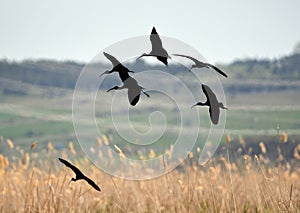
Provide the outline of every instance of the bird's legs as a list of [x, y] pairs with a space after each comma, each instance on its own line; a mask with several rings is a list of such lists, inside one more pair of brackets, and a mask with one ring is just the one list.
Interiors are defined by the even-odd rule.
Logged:
[[219, 102], [219, 107], [223, 109], [227, 109], [225, 110], [229, 109], [222, 104], [224, 103]]
[[142, 90], [142, 91], [149, 99], [150, 95], [149, 94]]

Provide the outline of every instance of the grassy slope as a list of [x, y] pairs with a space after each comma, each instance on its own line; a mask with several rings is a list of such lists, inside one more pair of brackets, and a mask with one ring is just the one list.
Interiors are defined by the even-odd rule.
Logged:
[[[0, 110], [0, 136], [12, 139], [22, 146], [36, 140], [44, 144], [50, 140], [65, 146], [69, 140], [76, 140], [75, 134], [72, 122], [72, 92], [70, 88], [74, 83], [74, 74], [78, 75], [83, 65], [70, 62], [59, 63], [51, 61], [26, 61], [22, 63], [9, 63], [1, 61], [1, 65], [5, 72], [1, 70], [0, 87], [0, 99], [1, 103]], [[275, 134], [278, 123], [281, 129], [289, 134], [300, 135], [300, 126], [299, 122], [300, 114], [298, 89], [299, 85], [294, 81], [290, 86], [289, 81], [275, 81], [283, 74], [280, 70], [285, 68], [279, 66], [277, 61], [270, 62], [250, 60], [243, 62], [236, 62], [223, 67], [231, 77], [227, 79], [221, 79], [225, 89], [228, 109], [225, 134], [230, 134], [234, 137], [251, 135], [256, 137]], [[120, 144], [124, 141], [115, 132], [110, 133], [113, 127], [109, 113], [109, 107], [104, 110], [100, 92], [99, 102], [96, 111], [97, 120], [102, 132], [112, 134], [115, 143]], [[133, 125], [142, 130], [149, 128], [148, 118], [149, 114], [148, 108], [143, 108], [144, 103], [139, 105], [141, 111], [132, 113], [130, 118]], [[179, 126], [178, 118], [171, 110], [168, 114], [168, 125]], [[118, 117], [122, 127], [125, 131], [128, 124], [126, 124], [127, 117], [123, 114], [121, 105], [116, 111], [122, 112]], [[206, 109], [201, 109], [201, 121], [207, 129], [210, 124]], [[292, 63], [296, 66], [297, 56], [289, 56], [279, 61], [283, 64]], [[174, 136], [171, 134], [161, 139], [162, 143], [169, 144], [173, 141]], [[163, 104], [156, 98], [152, 96], [153, 106], [160, 106], [169, 107]], [[89, 127], [85, 126], [86, 134], [92, 138], [96, 138], [95, 133], [89, 131]], [[84, 94], [82, 100], [82, 111], [90, 110], [85, 104]], [[21, 82], [13, 78], [21, 78], [20, 73], [26, 75], [26, 81]], [[257, 88], [251, 92], [238, 90], [253, 86]], [[273, 69], [273, 79], [265, 75]], [[176, 91], [178, 97], [184, 99], [186, 95]], [[261, 77], [257, 67], [264, 67]], [[60, 72], [65, 73], [64, 77], [55, 75]], [[9, 73], [9, 66], [17, 74]], [[101, 72], [95, 66], [93, 73]], [[31, 72], [35, 73], [34, 78], [30, 78]], [[48, 86], [57, 82], [60, 83], [55, 86]], [[247, 76], [251, 76], [251, 80], [246, 80]], [[258, 78], [265, 78], [265, 80], [254, 80]], [[49, 83], [46, 83], [49, 73]], [[180, 79], [186, 76], [180, 74]], [[141, 96], [142, 101], [148, 102]], [[56, 81], [57, 76], [61, 81]], [[39, 83], [39, 78], [44, 81]], [[293, 73], [297, 71], [293, 67]], [[26, 72], [21, 71], [24, 67]], [[280, 85], [284, 85], [283, 90]], [[195, 113], [197, 109], [190, 113]]]

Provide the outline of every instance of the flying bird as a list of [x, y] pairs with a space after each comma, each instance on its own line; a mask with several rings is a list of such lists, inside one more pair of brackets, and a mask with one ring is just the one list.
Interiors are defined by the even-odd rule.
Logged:
[[119, 75], [122, 81], [124, 81], [128, 78], [130, 77], [128, 73], [130, 72], [133, 73], [135, 72], [130, 70], [126, 67], [113, 56], [105, 52], [103, 52], [103, 53], [108, 60], [112, 63], [113, 67], [111, 70], [108, 70], [101, 74], [100, 77], [104, 75], [105, 74], [109, 74], [114, 72], [118, 72]]
[[108, 92], [112, 90], [117, 90], [126, 89], [127, 87], [128, 91], [128, 99], [131, 105], [134, 106], [137, 104], [140, 98], [140, 95], [142, 91], [148, 98], [150, 97], [149, 94], [144, 91], [145, 88], [139, 85], [138, 84], [136, 80], [132, 77], [130, 77], [126, 79], [128, 80], [123, 81], [123, 85], [121, 87], [117, 86], [114, 87], [106, 91]]
[[189, 70], [190, 71], [192, 70], [190, 69], [197, 68], [211, 68], [218, 72], [220, 74], [227, 78], [228, 77], [226, 73], [221, 70], [217, 67], [209, 63], [202, 62], [190, 56], [178, 54], [173, 54], [173, 55], [187, 58], [193, 61], [194, 63]]
[[210, 88], [206, 85], [202, 84], [202, 89], [207, 99], [205, 103], [199, 102], [197, 103], [190, 108], [192, 108], [196, 106], [208, 106], [209, 108], [209, 112], [212, 123], [216, 125], [217, 123], [218, 125], [220, 110], [220, 108], [224, 109], [228, 110], [227, 109], [223, 104], [224, 103], [218, 102], [218, 101], [216, 96]]
[[150, 53], [149, 54], [145, 53], [141, 55], [141, 56], [136, 59], [138, 59], [145, 56], [151, 56], [156, 57], [156, 58], [167, 66], [168, 66], [168, 58], [171, 58], [168, 53], [163, 47], [162, 42], [154, 26], [152, 29], [152, 31], [150, 36], [150, 40], [152, 45], [152, 49]]
[[87, 181], [95, 190], [100, 191], [101, 191], [100, 187], [93, 181], [86, 176], [76, 167], [67, 161], [61, 158], [59, 158], [60, 162], [61, 162], [71, 169], [73, 170], [73, 171], [76, 175], [76, 177], [71, 179], [70, 182], [72, 181], [83, 180]]

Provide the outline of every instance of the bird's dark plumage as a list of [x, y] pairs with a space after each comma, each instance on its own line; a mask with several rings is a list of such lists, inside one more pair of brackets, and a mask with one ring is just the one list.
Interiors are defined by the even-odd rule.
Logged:
[[221, 70], [217, 67], [213, 65], [208, 63], [202, 62], [193, 57], [185, 55], [179, 54], [173, 54], [173, 55], [187, 58], [193, 61], [194, 63], [194, 65], [192, 65], [191, 69], [194, 68], [201, 68], [205, 67], [207, 68], [211, 68], [218, 72], [220, 74], [224, 76], [224, 77], [228, 77], [226, 73]]
[[153, 27], [151, 32], [150, 39], [152, 47], [152, 49], [150, 53], [148, 54], [145, 53], [141, 55], [138, 59], [145, 56], [151, 56], [156, 57], [156, 58], [167, 66], [168, 66], [168, 58], [172, 58], [168, 55], [168, 53], [163, 47], [161, 39], [156, 30], [155, 27]]
[[119, 66], [117, 65], [121, 64], [115, 57], [105, 52], [102, 53], [104, 54], [106, 58], [110, 60], [113, 66], [114, 67]]
[[155, 27], [153, 27], [150, 37], [150, 39], [152, 46], [152, 51], [150, 52], [155, 52], [159, 53], [163, 49], [162, 42], [159, 36], [156, 31]]
[[73, 170], [73, 171], [76, 175], [76, 177], [71, 179], [71, 181], [75, 181], [83, 179], [84, 180], [88, 182], [95, 190], [100, 191], [101, 191], [100, 187], [93, 181], [82, 173], [79, 169], [67, 161], [61, 158], [59, 158], [59, 161], [66, 165], [68, 167]]
[[130, 77], [128, 73], [131, 72], [135, 72], [130, 70], [126, 67], [113, 56], [105, 52], [103, 52], [104, 56], [112, 63], [113, 67], [112, 69], [105, 72], [100, 75], [101, 76], [105, 74], [108, 74], [114, 72], [118, 72], [119, 76], [120, 77], [122, 81], [124, 81], [128, 78]]
[[147, 93], [143, 91], [144, 88], [140, 86], [137, 82], [133, 77], [129, 76], [128, 72], [134, 72], [132, 71], [131, 71], [120, 63], [115, 57], [104, 52], [104, 55], [111, 61], [113, 65], [113, 69], [111, 71], [107, 71], [102, 74], [107, 74], [115, 71], [119, 73], [119, 77], [120, 77], [123, 83], [122, 87], [116, 86], [106, 91], [108, 92], [112, 90], [118, 90], [127, 88], [128, 90], [128, 99], [131, 105], [134, 106], [139, 102], [141, 92], [143, 92], [148, 98], [149, 96]]
[[209, 112], [212, 123], [216, 125], [217, 124], [218, 124], [220, 112], [220, 108], [224, 109], [228, 109], [225, 107], [224, 107], [223, 103], [219, 102], [218, 101], [216, 96], [214, 92], [206, 85], [202, 84], [202, 89], [207, 99], [205, 103], [199, 102], [196, 104], [191, 107], [193, 107], [197, 105], [202, 106], [209, 106]]
[[143, 91], [145, 88], [139, 85], [137, 81], [132, 77], [129, 77], [125, 82], [124, 80], [122, 87], [116, 86], [106, 91], [108, 92], [112, 90], [119, 90], [127, 88], [128, 89], [127, 93], [128, 95], [128, 99], [129, 101], [132, 106], [135, 106], [138, 102], [139, 101], [141, 92], [142, 92], [148, 97], [150, 97], [147, 93]]
[[128, 89], [128, 99], [131, 105], [134, 106], [137, 104], [140, 98], [140, 92], [142, 92], [136, 89]]
[[168, 58], [166, 57], [161, 56], [157, 56], [157, 59], [167, 66], [168, 66]]
[[151, 33], [152, 34], [157, 34], [155, 27], [153, 27]]

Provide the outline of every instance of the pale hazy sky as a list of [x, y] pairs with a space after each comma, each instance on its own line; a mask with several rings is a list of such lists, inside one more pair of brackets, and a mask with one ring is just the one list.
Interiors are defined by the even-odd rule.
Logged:
[[152, 26], [156, 26], [158, 33], [165, 36], [176, 38], [187, 43], [195, 48], [208, 60], [212, 62], [229, 62], [237, 58], [255, 57], [262, 58], [268, 57], [273, 58], [288, 54], [291, 52], [296, 42], [300, 41], [300, 0], [249, 0], [245, 1], [239, 0], [208, 0], [204, 1], [200, 0], [175, 1], [161, 0], [94, 1], [54, 0], [49, 1], [31, 0], [22, 1], [12, 0], [0, 0], [0, 58], [14, 59], [45, 58], [64, 60], [68, 59], [88, 62], [100, 51], [116, 41], [131, 37], [150, 34]]

